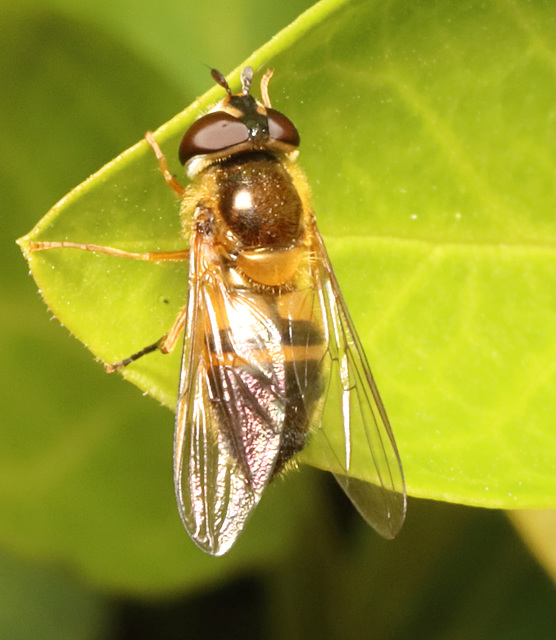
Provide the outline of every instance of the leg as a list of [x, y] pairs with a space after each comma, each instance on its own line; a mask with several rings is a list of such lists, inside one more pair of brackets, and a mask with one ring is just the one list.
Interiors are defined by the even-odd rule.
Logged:
[[125, 251], [120, 249], [87, 243], [78, 243], [66, 241], [46, 241], [44, 242], [30, 242], [25, 248], [31, 252], [36, 251], [59, 248], [70, 248], [111, 255], [117, 257], [152, 262], [181, 261], [185, 261], [189, 259], [189, 250], [161, 251], [138, 253]]
[[271, 78], [273, 74], [273, 70], [268, 68], [261, 81], [260, 90], [261, 88], [261, 95], [263, 102], [264, 106], [271, 109], [271, 102], [269, 96], [268, 89], [268, 85]]
[[107, 372], [111, 373], [130, 364], [143, 356], [158, 350], [164, 354], [171, 353], [174, 349], [180, 336], [184, 329], [187, 315], [187, 307], [184, 307], [179, 313], [173, 325], [168, 334], [164, 335], [160, 340], [144, 348], [121, 361], [114, 364], [105, 364], [104, 366]]
[[[67, 241], [46, 241], [42, 242], [29, 242], [23, 249], [30, 252], [60, 248], [70, 248], [105, 254], [117, 257], [152, 262], [183, 261], [189, 260], [189, 250], [161, 251], [137, 253], [90, 243], [78, 243]], [[128, 365], [145, 355], [157, 350], [166, 353], [172, 352], [185, 326], [187, 311], [186, 307], [180, 311], [169, 333], [156, 342], [144, 348], [121, 361], [114, 364], [104, 364], [105, 368], [109, 374]], [[167, 184], [181, 197], [185, 196], [186, 190], [169, 171], [167, 160], [151, 132], [146, 132], [145, 137], [152, 148], [158, 161], [159, 167]]]
[[145, 135], [145, 138], [152, 148], [158, 161], [159, 168], [167, 184], [176, 192], [178, 196], [183, 197], [186, 192], [186, 188], [183, 187], [169, 171], [167, 160], [165, 156], [153, 136], [152, 132], [148, 131]]
[[[124, 251], [119, 249], [88, 243], [78, 243], [66, 241], [46, 241], [44, 242], [31, 242], [23, 246], [24, 250], [31, 252], [42, 250], [58, 248], [73, 248], [125, 258], [151, 262], [182, 261], [189, 259], [189, 250], [150, 252], [139, 253]], [[158, 161], [159, 167], [167, 184], [181, 197], [185, 196], [186, 190], [175, 178], [169, 171], [167, 160], [151, 132], [147, 132], [144, 136], [152, 148]]]

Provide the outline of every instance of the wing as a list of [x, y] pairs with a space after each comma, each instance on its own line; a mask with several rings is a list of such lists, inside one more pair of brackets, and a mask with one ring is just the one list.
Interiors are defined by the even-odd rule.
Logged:
[[215, 262], [210, 242], [199, 233], [193, 239], [190, 258], [190, 293], [176, 422], [174, 453], [175, 485], [178, 505], [183, 522], [191, 537], [200, 548], [213, 555], [222, 555], [232, 546], [271, 478], [280, 448], [285, 411], [284, 363], [280, 356], [281, 335], [277, 327], [256, 298], [229, 284]]
[[[328, 347], [324, 369], [328, 372], [326, 396], [320, 427], [313, 436], [313, 440], [335, 474], [336, 479], [365, 520], [384, 538], [393, 538], [399, 531], [405, 518], [406, 498], [402, 467], [392, 431], [360, 341], [341, 293], [324, 244], [315, 223], [313, 279], [315, 289], [319, 292], [321, 311]], [[337, 426], [343, 424], [343, 437], [339, 437]], [[372, 481], [356, 478], [357, 473]]]

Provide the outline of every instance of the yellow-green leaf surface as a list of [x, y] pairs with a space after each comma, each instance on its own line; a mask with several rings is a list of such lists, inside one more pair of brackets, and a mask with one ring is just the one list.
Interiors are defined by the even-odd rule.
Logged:
[[[396, 434], [410, 494], [480, 506], [541, 508], [556, 505], [556, 353], [556, 257], [554, 252], [556, 187], [556, 87], [555, 52], [556, 7], [544, 2], [354, 2], [320, 2], [246, 62], [257, 68], [275, 68], [271, 89], [273, 105], [293, 119], [301, 133], [301, 160], [313, 189], [316, 213], [344, 293], [367, 352]], [[186, 297], [187, 265], [148, 264], [66, 249], [30, 254], [30, 267], [46, 302], [62, 323], [104, 361], [119, 360], [160, 337], [169, 327]], [[151, 150], [141, 141], [64, 198], [23, 241], [60, 240], [97, 243], [134, 251], [183, 248], [178, 216], [179, 203], [162, 179]], [[179, 353], [168, 356], [154, 354], [129, 367], [123, 375], [171, 408], [176, 400]], [[119, 491], [116, 470], [120, 455], [130, 455], [128, 433], [134, 433], [132, 450], [149, 453], [151, 436], [131, 414], [125, 432], [110, 435], [115, 444], [107, 483], [102, 468], [88, 498], [97, 501], [100, 517], [126, 518], [124, 513], [107, 514], [102, 510], [107, 493]], [[156, 133], [174, 174], [183, 175], [175, 154], [184, 129], [223, 92], [215, 87]], [[122, 467], [154, 501], [160, 495], [149, 470], [126, 463]], [[101, 424], [82, 445], [87, 467], [95, 468], [90, 446], [110, 429], [110, 417], [97, 408]], [[161, 550], [160, 583], [172, 575]], [[169, 464], [157, 447], [151, 465]], [[302, 458], [319, 466], [309, 447]], [[167, 539], [177, 537], [178, 524]]]
[[[324, 2], [248, 61], [256, 67], [269, 64], [277, 70], [271, 89], [275, 105], [298, 123], [302, 137], [302, 159], [313, 184], [317, 212], [350, 306], [371, 358], [400, 442], [410, 491], [418, 495], [490, 506], [545, 506], [555, 501], [554, 415], [556, 285], [553, 165], [556, 89], [550, 66], [548, 28], [555, 15], [521, 11], [511, 3], [459, 8], [437, 4], [434, 9], [404, 3]], [[102, 360], [109, 362], [125, 357], [164, 334], [186, 297], [187, 264], [154, 265], [66, 250], [34, 253], [29, 262], [44, 297], [58, 318]], [[143, 141], [104, 168], [58, 204], [30, 234], [29, 239], [92, 242], [134, 251], [183, 248], [187, 243], [180, 236], [177, 199], [161, 179], [151, 149]], [[179, 353], [152, 356], [127, 369], [124, 375], [170, 407], [175, 403]], [[196, 116], [223, 93], [215, 87], [157, 133], [175, 173], [181, 173], [175, 157], [180, 136]]]

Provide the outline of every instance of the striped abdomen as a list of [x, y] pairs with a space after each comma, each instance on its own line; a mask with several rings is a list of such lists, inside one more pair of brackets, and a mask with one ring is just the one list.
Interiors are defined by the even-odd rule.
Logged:
[[240, 288], [212, 290], [220, 302], [210, 305], [219, 310], [218, 331], [214, 331], [214, 322], [205, 326], [204, 340], [212, 408], [218, 413], [220, 428], [233, 456], [243, 468], [246, 476], [256, 483], [264, 481], [262, 470], [266, 468], [271, 477], [282, 469], [289, 459], [305, 446], [308, 432], [316, 413], [323, 386], [321, 364], [326, 346], [315, 308], [317, 301], [314, 292], [308, 289], [277, 293], [266, 291], [261, 293], [249, 291], [244, 282]]

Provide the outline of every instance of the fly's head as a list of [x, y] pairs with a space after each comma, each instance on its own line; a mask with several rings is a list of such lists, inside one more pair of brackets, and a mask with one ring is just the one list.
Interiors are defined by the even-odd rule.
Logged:
[[249, 94], [254, 72], [251, 67], [246, 67], [241, 74], [242, 91], [234, 95], [223, 75], [218, 71], [213, 69], [211, 73], [214, 80], [226, 90], [227, 95], [211, 111], [194, 122], [184, 135], [179, 148], [179, 158], [182, 165], [186, 165], [189, 177], [193, 177], [213, 163], [240, 153], [252, 151], [266, 151], [272, 154], [284, 154], [293, 159], [296, 155], [300, 140], [298, 131], [292, 122], [284, 115], [271, 107], [268, 95], [268, 83], [272, 74], [270, 70], [262, 77], [261, 86], [262, 103]]

